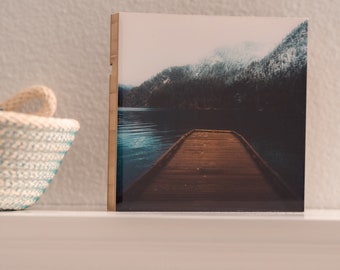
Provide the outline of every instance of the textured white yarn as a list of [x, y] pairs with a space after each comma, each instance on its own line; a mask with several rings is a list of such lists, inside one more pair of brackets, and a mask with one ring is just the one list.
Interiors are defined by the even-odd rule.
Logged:
[[0, 171], [7, 170], [5, 169], [12, 170], [44, 170], [42, 171], [49, 170], [55, 170], [59, 168], [60, 162], [58, 161], [46, 161], [42, 162], [29, 160], [25, 162], [24, 159], [23, 161], [14, 163], [9, 160], [5, 160], [1, 163], [0, 167]]
[[[29, 129], [48, 131], [57, 131], [64, 132], [71, 131], [69, 132], [75, 131], [79, 129], [79, 124], [76, 120], [55, 118], [47, 117], [43, 117], [27, 114], [14, 112], [10, 112], [0, 111], [0, 128], [4, 123], [8, 128], [13, 127], [17, 128], [18, 125], [22, 125]], [[1, 109], [1, 104], [0, 107]]]
[[30, 102], [36, 100], [40, 102], [40, 107], [36, 110], [31, 112], [26, 110], [25, 114], [33, 114], [39, 116], [44, 116], [49, 117], [53, 116], [56, 110], [57, 105], [57, 101], [54, 92], [50, 89], [44, 86], [38, 85], [27, 88], [23, 90], [13, 97], [7, 100], [1, 104], [1, 108], [5, 111], [14, 111], [21, 112], [22, 108]]
[[[64, 156], [69, 149], [79, 128], [79, 124], [76, 120], [68, 119], [52, 118], [56, 108], [56, 98], [52, 90], [44, 86], [33, 86], [22, 91], [12, 98], [0, 104], [0, 126], [0, 209], [7, 210], [13, 210], [24, 209], [35, 203], [45, 191], [52, 180], [58, 169]], [[39, 103], [39, 107], [34, 110], [30, 110], [26, 113], [22, 112], [30, 106], [25, 106], [33, 100]]]
[[[75, 134], [73, 133], [68, 133], [56, 131], [38, 131], [32, 130], [28, 132], [24, 130], [18, 130], [16, 127], [12, 128], [8, 127], [5, 129], [1, 129], [0, 127], [0, 137], [6, 136], [13, 139], [20, 140], [18, 139], [31, 141], [35, 140], [43, 142], [57, 142], [72, 141], [74, 138]], [[1, 119], [1, 115], [0, 113], [0, 117]]]

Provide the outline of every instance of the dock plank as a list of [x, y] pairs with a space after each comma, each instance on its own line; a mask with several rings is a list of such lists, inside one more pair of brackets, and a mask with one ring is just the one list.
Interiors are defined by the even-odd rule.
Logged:
[[193, 130], [186, 134], [143, 176], [129, 189], [123, 195], [123, 202], [118, 205], [118, 210], [151, 211], [262, 211], [274, 211], [278, 210], [289, 211], [301, 211], [301, 202], [285, 184], [278, 174], [274, 172], [242, 136], [232, 131]]

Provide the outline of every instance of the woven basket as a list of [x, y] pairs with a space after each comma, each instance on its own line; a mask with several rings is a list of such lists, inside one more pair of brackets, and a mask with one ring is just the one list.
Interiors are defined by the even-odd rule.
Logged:
[[[53, 91], [43, 86], [34, 86], [24, 90], [12, 98], [0, 104], [0, 210], [15, 210], [24, 209], [37, 202], [48, 186], [51, 182], [59, 167], [63, 158], [69, 149], [79, 129], [79, 124], [76, 120], [52, 118], [56, 108], [56, 99]], [[26, 111], [34, 105], [39, 108], [34, 111]]]

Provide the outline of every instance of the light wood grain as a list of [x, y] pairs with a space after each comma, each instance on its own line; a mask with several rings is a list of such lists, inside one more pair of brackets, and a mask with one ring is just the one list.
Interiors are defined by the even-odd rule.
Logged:
[[232, 131], [193, 130], [186, 134], [163, 155], [153, 168], [152, 168], [123, 195], [123, 203], [118, 205], [118, 210], [133, 210], [200, 211], [204, 210], [221, 211], [257, 210], [270, 211], [280, 210], [293, 211], [302, 210], [302, 202], [290, 191], [276, 172], [272, 170], [243, 137]]
[[119, 14], [112, 14], [111, 19], [110, 44], [110, 63], [112, 66], [112, 73], [109, 80], [109, 131], [108, 168], [108, 175], [107, 198], [107, 209], [110, 211], [116, 211], [116, 186], [117, 152], [117, 135], [118, 103], [118, 61], [119, 39]]
[[111, 21], [110, 40], [110, 64], [113, 65], [112, 59], [116, 58], [117, 55], [118, 57], [119, 33], [119, 13], [116, 13], [111, 15]]

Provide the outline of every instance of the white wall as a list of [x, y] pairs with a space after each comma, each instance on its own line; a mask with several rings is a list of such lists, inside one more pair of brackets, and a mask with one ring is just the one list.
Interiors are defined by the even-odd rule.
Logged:
[[340, 103], [338, 49], [339, 43], [338, 32], [340, 8], [340, 1], [336, 0], [208, 0], [175, 0], [171, 1], [149, 0], [102, 1], [84, 0], [46, 0], [0, 0], [0, 6], [0, 100], [7, 98], [26, 86], [37, 84], [44, 84], [55, 90], [59, 102], [56, 116], [79, 119], [81, 126], [81, 130], [52, 184], [39, 202], [39, 207], [63, 206], [73, 206], [81, 208], [105, 207], [106, 201], [108, 97], [109, 53], [109, 40], [110, 14], [119, 11], [225, 15], [252, 16], [275, 16], [306, 17], [310, 18], [309, 29], [308, 102], [307, 135], [306, 192], [306, 208], [340, 208], [340, 127]]

